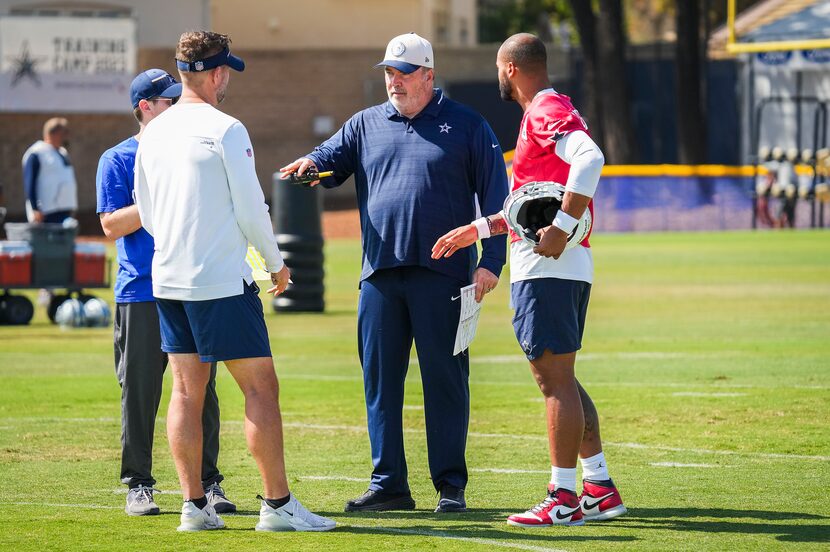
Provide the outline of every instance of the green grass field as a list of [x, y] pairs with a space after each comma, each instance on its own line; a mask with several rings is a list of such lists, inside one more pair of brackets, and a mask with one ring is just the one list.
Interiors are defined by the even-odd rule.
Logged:
[[[64, 331], [48, 323], [41, 308], [30, 327], [0, 327], [0, 550], [171, 550], [430, 549], [611, 550], [749, 550], [830, 548], [830, 429], [830, 233], [801, 232], [603, 235], [594, 237], [596, 274], [586, 337], [576, 370], [598, 406], [609, 465], [630, 512], [615, 521], [568, 528], [525, 530], [506, 526], [505, 517], [541, 501], [549, 473], [542, 401], [512, 333], [505, 282], [488, 298], [471, 355], [472, 411], [468, 446], [470, 514], [441, 516], [431, 513], [437, 500], [427, 474], [421, 386], [414, 354], [406, 393], [405, 424], [412, 490], [419, 507], [415, 512], [360, 515], [342, 513], [343, 502], [365, 490], [371, 468], [355, 328], [360, 249], [355, 241], [331, 241], [327, 246], [327, 315], [276, 315], [265, 307], [280, 383], [291, 489], [313, 510], [336, 518], [340, 527], [327, 534], [255, 534], [259, 477], [244, 444], [242, 396], [224, 368], [218, 379], [223, 422], [220, 463], [229, 497], [237, 502], [242, 515], [224, 516], [229, 530], [207, 534], [176, 534], [181, 496], [173, 493], [156, 496], [163, 515], [129, 519], [122, 510], [125, 496], [118, 481], [120, 451], [119, 392], [112, 364], [111, 328]], [[170, 381], [168, 377], [156, 435], [156, 475], [160, 490], [175, 491], [177, 482], [166, 440], [164, 421]]]

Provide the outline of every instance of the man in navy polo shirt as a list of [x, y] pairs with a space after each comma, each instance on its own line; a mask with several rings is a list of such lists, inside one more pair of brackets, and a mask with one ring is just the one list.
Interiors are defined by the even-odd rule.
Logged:
[[[116, 374], [122, 390], [122, 452], [121, 481], [129, 486], [125, 511], [131, 515], [150, 515], [160, 513], [153, 497], [152, 454], [154, 426], [162, 391], [162, 382], [168, 358], [161, 350], [159, 319], [152, 289], [151, 272], [154, 244], [152, 236], [143, 228], [134, 199], [134, 166], [139, 140], [147, 124], [173, 104], [180, 96], [182, 88], [171, 75], [160, 69], [150, 69], [139, 74], [131, 84], [131, 99], [135, 117], [139, 123], [140, 132], [106, 151], [100, 158], [96, 181], [98, 203], [97, 207], [102, 227], [107, 237], [116, 240], [118, 267], [115, 288], [116, 311], [114, 325]], [[216, 364], [213, 363], [206, 393], [203, 421], [203, 443], [202, 480], [209, 500], [217, 512], [233, 512], [237, 508], [225, 496], [220, 484], [223, 478], [216, 465], [219, 451], [219, 408], [215, 385]]]
[[474, 281], [477, 301], [496, 286], [506, 255], [503, 236], [484, 241], [481, 261], [472, 248], [441, 262], [431, 259], [431, 246], [440, 235], [481, 213], [494, 214], [500, 210], [507, 193], [507, 179], [501, 149], [488, 123], [474, 111], [446, 97], [440, 89], [434, 89], [434, 59], [431, 43], [413, 33], [392, 38], [382, 62], [389, 101], [355, 114], [335, 135], [306, 156], [281, 169], [285, 176], [310, 169], [335, 172], [321, 182], [326, 188], [342, 184], [351, 174], [355, 176], [362, 232], [363, 255], [358, 318], [358, 346], [363, 369], [369, 432], [374, 469], [367, 492], [346, 504], [346, 511], [414, 509], [408, 482], [402, 428], [404, 385], [413, 338], [416, 346], [423, 386], [429, 465], [432, 482], [441, 495], [436, 512], [464, 511], [467, 476], [465, 450], [469, 416], [469, 358], [466, 352], [452, 356], [460, 310], [459, 289]]

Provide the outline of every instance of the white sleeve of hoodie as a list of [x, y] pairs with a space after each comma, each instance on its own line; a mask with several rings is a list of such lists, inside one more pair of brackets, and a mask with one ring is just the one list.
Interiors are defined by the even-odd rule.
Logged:
[[222, 153], [226, 169], [235, 218], [239, 227], [250, 243], [261, 253], [270, 272], [278, 272], [283, 268], [284, 264], [272, 227], [268, 208], [256, 172], [252, 144], [246, 129], [241, 123], [235, 122], [226, 132], [221, 141]]
[[588, 197], [593, 197], [595, 193], [601, 174], [605, 159], [600, 149], [586, 132], [579, 130], [569, 133], [557, 142], [555, 151], [558, 156], [570, 165], [569, 177], [566, 186], [566, 190]]

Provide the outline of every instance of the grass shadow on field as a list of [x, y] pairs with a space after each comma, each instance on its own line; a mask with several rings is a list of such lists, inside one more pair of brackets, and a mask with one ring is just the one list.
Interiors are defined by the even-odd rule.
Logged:
[[344, 524], [335, 529], [339, 532], [361, 535], [369, 535], [380, 534], [384, 535], [395, 534], [430, 536], [449, 538], [477, 539], [499, 541], [512, 541], [537, 542], [549, 545], [553, 543], [557, 545], [567, 542], [576, 543], [594, 543], [599, 542], [632, 543], [641, 540], [634, 536], [612, 535], [583, 535], [572, 533], [559, 533], [552, 535], [548, 528], [542, 528], [538, 531], [523, 529], [512, 531], [494, 529], [490, 524], [478, 525], [466, 525], [462, 528], [455, 527], [424, 525], [409, 525], [401, 527], [380, 526], [376, 527], [358, 526]]
[[404, 511], [358, 512], [331, 512], [320, 514], [327, 516], [343, 516], [347, 518], [380, 519], [386, 519], [448, 521], [475, 521], [486, 522], [503, 521], [513, 512], [502, 509], [471, 508], [465, 513], [439, 514], [430, 509]]
[[[474, 508], [465, 513], [438, 514], [430, 510], [375, 512], [316, 512], [327, 517], [338, 517], [341, 522], [338, 531], [348, 532], [356, 534], [436, 534], [434, 536], [499, 540], [551, 542], [550, 532], [520, 529], [516, 530], [506, 530], [498, 529], [493, 525], [506, 527], [505, 520], [514, 510], [478, 508]], [[564, 533], [556, 536], [556, 542], [634, 542], [639, 540], [634, 536], [611, 535], [585, 535]], [[403, 523], [397, 526], [381, 525], [370, 527], [372, 522], [399, 520]], [[463, 523], [458, 525], [451, 525], [455, 522]]]
[[[688, 532], [759, 534], [776, 535], [777, 540], [788, 542], [827, 542], [830, 531], [830, 518], [821, 515], [797, 512], [750, 510], [698, 508], [632, 508], [627, 516], [619, 519], [618, 523], [628, 528], [670, 530]], [[779, 522], [797, 522], [799, 521], [817, 521], [821, 523], [797, 524]], [[744, 519], [753, 521], [735, 521]]]

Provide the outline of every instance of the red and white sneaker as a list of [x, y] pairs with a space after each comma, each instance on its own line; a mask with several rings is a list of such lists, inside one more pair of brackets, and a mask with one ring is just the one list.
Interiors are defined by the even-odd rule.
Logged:
[[624, 506], [619, 492], [613, 483], [610, 479], [606, 481], [597, 481], [583, 480], [583, 490], [580, 500], [581, 511], [586, 521], [597, 521], [608, 520], [624, 514], [628, 511]]
[[558, 525], [576, 526], [584, 524], [583, 516], [578, 497], [574, 492], [564, 489], [553, 490], [552, 486], [548, 487], [548, 495], [541, 503], [522, 514], [516, 514], [509, 517], [507, 523], [514, 526], [525, 527], [540, 527]]

